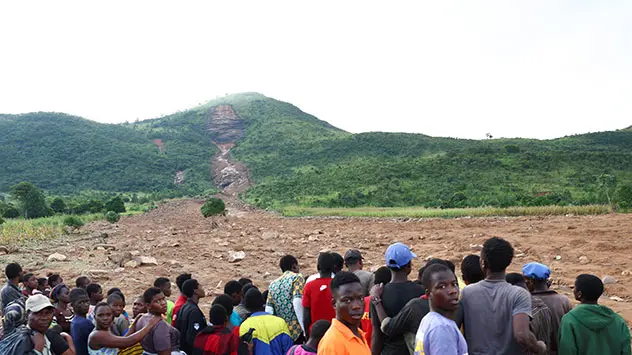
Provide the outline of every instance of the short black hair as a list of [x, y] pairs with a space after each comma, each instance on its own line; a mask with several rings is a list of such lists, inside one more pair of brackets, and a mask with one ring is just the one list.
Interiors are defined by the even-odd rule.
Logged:
[[86, 291], [89, 297], [93, 294], [97, 293], [102, 289], [101, 285], [100, 285], [96, 283], [91, 283], [86, 287]]
[[179, 290], [182, 291], [182, 286], [185, 281], [190, 279], [192, 278], [192, 274], [188, 273], [182, 273], [184, 274], [180, 274], [176, 279], [176, 284]]
[[251, 279], [242, 277], [238, 281], [242, 286], [242, 287], [248, 284], [252, 284], [253, 283]]
[[60, 274], [53, 274], [49, 276], [48, 279], [49, 284], [51, 284], [58, 281], [61, 277]]
[[264, 307], [265, 304], [263, 296], [258, 289], [253, 288], [249, 290], [245, 296], [244, 302], [244, 306], [250, 311], [256, 311]]
[[209, 319], [211, 323], [215, 326], [220, 326], [225, 324], [228, 319], [228, 314], [226, 309], [220, 304], [215, 304], [210, 308], [209, 315]]
[[157, 295], [162, 293], [162, 289], [156, 287], [152, 287], [148, 289], [143, 293], [143, 301], [148, 304], [151, 303], [153, 298]]
[[107, 296], [107, 304], [111, 304], [115, 302], [116, 301], [120, 301], [124, 302], [124, 300], [118, 292], [116, 292]]
[[28, 273], [24, 274], [22, 278], [22, 282], [27, 282], [31, 277], [36, 276], [32, 273]]
[[426, 267], [422, 275], [422, 281], [423, 285], [426, 290], [431, 290], [432, 286], [432, 279], [433, 275], [437, 274], [437, 273], [446, 271], [453, 274], [455, 273], [446, 265], [442, 263], [436, 263]]
[[[418, 279], [422, 281], [424, 272], [429, 266], [438, 264], [443, 265], [449, 268], [450, 268], [450, 263], [446, 260], [441, 259], [437, 258], [432, 258], [434, 259], [431, 259], [423, 266], [418, 270]], [[452, 262], [452, 266], [454, 267], [454, 265]]]
[[595, 302], [600, 298], [604, 291], [604, 287], [603, 283], [597, 276], [589, 274], [582, 274], [577, 277], [575, 283], [575, 290], [581, 292], [582, 296], [582, 301]]
[[17, 277], [19, 277], [23, 270], [21, 266], [17, 263], [9, 263], [5, 268], [5, 274], [9, 280], [11, 280]]
[[342, 255], [336, 252], [331, 252], [332, 257], [333, 255], [334, 263], [334, 273], [340, 272], [343, 269], [344, 265], [344, 259]]
[[114, 287], [115, 288], [110, 288], [107, 292], [107, 296], [109, 296], [113, 294], [118, 294], [121, 298], [124, 303], [125, 301], [125, 297], [120, 288]]
[[48, 279], [46, 278], [38, 278], [38, 285], [41, 286], [45, 285], [48, 281]]
[[521, 287], [526, 286], [526, 284], [525, 279], [523, 275], [519, 273], [508, 273], [505, 278], [507, 282], [515, 286], [519, 286]]
[[199, 284], [197, 280], [193, 279], [188, 280], [183, 283], [182, 287], [182, 294], [187, 297], [190, 298], [194, 296], [195, 290], [199, 288]]
[[94, 312], [94, 316], [96, 317], [96, 314], [99, 308], [106, 307], [106, 306], [109, 307], [110, 305], [110, 303], [108, 302], [99, 302], [99, 303], [95, 305], [93, 312]]
[[323, 252], [325, 253], [320, 253], [317, 263], [319, 272], [322, 273], [327, 274], [331, 274], [334, 270], [334, 258], [332, 254], [331, 253]]
[[76, 287], [81, 287], [81, 284], [85, 282], [87, 280], [89, 280], [90, 279], [86, 276], [81, 276], [77, 278], [75, 282], [76, 283]]
[[88, 295], [85, 289], [79, 287], [71, 289], [69, 295], [69, 300], [71, 304], [78, 300], [80, 298], [86, 296], [84, 297], [88, 297]]
[[232, 314], [233, 310], [233, 302], [231, 297], [225, 294], [223, 294], [218, 296], [213, 300], [212, 305], [219, 305], [223, 306], [227, 313], [228, 314]]
[[249, 284], [245, 284], [242, 288], [242, 293], [245, 295], [247, 291], [251, 289], [251, 288], [255, 288], [259, 289], [253, 284], [251, 283]]
[[164, 277], [157, 277], [159, 278], [155, 279], [153, 286], [156, 287], [161, 288], [164, 284], [169, 283], [170, 285], [170, 281], [168, 278]]
[[235, 280], [230, 280], [232, 281], [227, 282], [225, 286], [224, 287], [224, 293], [228, 295], [231, 295], [235, 293], [241, 293], [243, 287], [239, 282]]
[[483, 262], [488, 269], [493, 272], [503, 272], [511, 264], [514, 254], [514, 250], [511, 244], [504, 239], [497, 237], [492, 237], [483, 243], [482, 256], [484, 258]]
[[408, 267], [412, 267], [412, 259], [410, 262], [400, 267], [392, 266], [387, 266], [391, 271], [398, 272]]
[[461, 264], [461, 269], [463, 280], [469, 283], [476, 283], [484, 279], [485, 277], [484, 273], [480, 265], [480, 256], [472, 254], [465, 257]]
[[331, 325], [331, 322], [327, 320], [322, 319], [313, 323], [311, 330], [310, 337], [311, 338], [320, 341], [324, 335]]
[[294, 256], [290, 255], [284, 255], [280, 260], [279, 265], [282, 271], [283, 272], [287, 271], [291, 271], [294, 265], [298, 265], [298, 261]]
[[392, 277], [392, 274], [389, 268], [385, 266], [383, 266], [379, 268], [374, 272], [374, 284], [378, 285], [381, 284], [386, 284], [390, 282]]
[[351, 272], [347, 272], [341, 271], [335, 275], [331, 282], [330, 286], [332, 292], [336, 291], [337, 292], [341, 286], [355, 282], [360, 283], [358, 276]]

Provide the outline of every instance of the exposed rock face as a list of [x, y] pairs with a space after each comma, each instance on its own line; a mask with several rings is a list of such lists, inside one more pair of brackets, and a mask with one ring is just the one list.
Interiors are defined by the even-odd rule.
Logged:
[[211, 118], [208, 124], [208, 130], [213, 141], [217, 144], [233, 143], [239, 140], [243, 136], [246, 126], [246, 122], [237, 115], [231, 105], [220, 105], [210, 109]]

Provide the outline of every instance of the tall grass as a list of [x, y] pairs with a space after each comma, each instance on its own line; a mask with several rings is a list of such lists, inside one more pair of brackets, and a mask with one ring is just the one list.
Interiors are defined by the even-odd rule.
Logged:
[[422, 218], [446, 218], [469, 217], [517, 216], [538, 216], [561, 215], [589, 215], [606, 214], [612, 212], [609, 205], [563, 206], [554, 206], [513, 207], [503, 208], [490, 207], [470, 208], [438, 209], [429, 209], [421, 207], [397, 207], [389, 208], [369, 207], [347, 208], [313, 208], [293, 206], [284, 207], [281, 211], [284, 216], [290, 217], [313, 216], [334, 216], [357, 217], [399, 217]]
[[[21, 218], [15, 219], [7, 219], [4, 224], [0, 225], [0, 244], [7, 245], [16, 245], [31, 242], [55, 238], [59, 237], [65, 234], [63, 219], [68, 215], [56, 215], [56, 216], [34, 219], [25, 219]], [[76, 216], [86, 223], [97, 220], [104, 219], [104, 215], [99, 213], [97, 214], [91, 214]]]

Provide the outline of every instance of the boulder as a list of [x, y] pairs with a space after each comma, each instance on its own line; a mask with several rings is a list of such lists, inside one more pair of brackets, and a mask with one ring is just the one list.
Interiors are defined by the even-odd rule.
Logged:
[[579, 258], [579, 262], [581, 265], [585, 265], [589, 263], [590, 263], [590, 261], [588, 257], [586, 256], [580, 256]]
[[59, 253], [55, 253], [48, 256], [47, 261], [51, 262], [60, 261], [65, 261], [67, 260], [67, 256], [64, 255]]
[[605, 285], [616, 284], [617, 282], [617, 281], [614, 277], [606, 275], [602, 280], [603, 284]]
[[134, 259], [129, 261], [128, 261], [122, 266], [125, 268], [135, 268], [140, 266], [140, 262]]
[[263, 232], [261, 236], [262, 239], [265, 240], [273, 239], [277, 237], [277, 234], [273, 232], [265, 231], [267, 232]]
[[147, 256], [139, 256], [134, 258], [134, 260], [136, 260], [140, 266], [156, 266], [159, 264], [158, 263], [155, 257]]
[[123, 253], [116, 254], [110, 255], [109, 254], [108, 259], [117, 265], [122, 266], [129, 261], [133, 259], [133, 255], [129, 252], [125, 252]]
[[228, 261], [231, 263], [237, 262], [242, 260], [244, 259], [246, 255], [245, 252], [241, 251], [229, 251], [228, 257]]

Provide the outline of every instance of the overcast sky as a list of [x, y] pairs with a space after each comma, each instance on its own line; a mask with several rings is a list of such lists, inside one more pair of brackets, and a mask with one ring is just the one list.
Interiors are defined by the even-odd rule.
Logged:
[[350, 132], [381, 131], [414, 132], [437, 136], [484, 138], [487, 131], [496, 137], [552, 138], [571, 134], [619, 129], [632, 124], [632, 1], [406, 1], [222, 1], [151, 1], [7, 1], [0, 3], [0, 113], [58, 111], [110, 123], [152, 118], [188, 108], [225, 94], [252, 91], [295, 104], [299, 108]]

